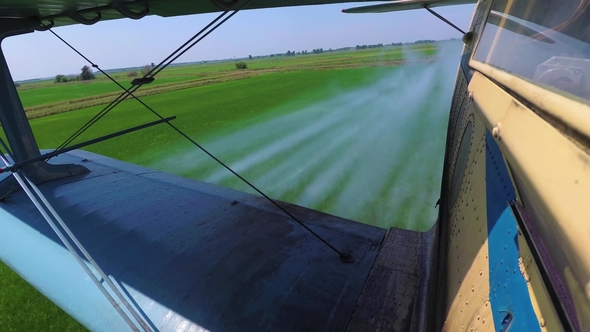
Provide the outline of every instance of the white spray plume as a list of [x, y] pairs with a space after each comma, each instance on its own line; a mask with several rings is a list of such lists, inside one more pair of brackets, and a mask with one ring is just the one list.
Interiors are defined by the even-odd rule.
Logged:
[[[452, 94], [460, 53], [460, 43], [446, 42], [438, 45], [436, 61], [424, 61], [421, 54], [408, 47], [404, 50], [404, 57], [408, 62], [367, 86], [356, 90], [344, 92], [310, 106], [250, 126], [203, 143], [207, 149], [272, 197], [347, 218], [382, 227], [401, 227], [418, 230], [426, 230], [436, 221], [437, 210], [433, 207], [439, 196], [447, 124]], [[219, 167], [211, 167], [212, 162], [199, 151], [193, 149], [171, 155], [150, 166], [162, 170], [214, 183], [245, 190], [244, 186], [226, 170]]]

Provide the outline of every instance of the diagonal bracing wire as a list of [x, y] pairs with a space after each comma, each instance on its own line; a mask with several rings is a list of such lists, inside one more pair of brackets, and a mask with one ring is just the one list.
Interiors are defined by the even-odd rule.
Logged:
[[[135, 99], [146, 108], [151, 108], [133, 94], [141, 85], [133, 86], [131, 89], [127, 89], [116, 80], [80, 52], [51, 29], [52, 25], [47, 26], [43, 22], [39, 21], [43, 28], [51, 33], [100, 72], [124, 91], [116, 98], [74, 133], [52, 152], [56, 153], [72, 142], [91, 126], [99, 120], [129, 96]], [[248, 0], [239, 6], [232, 14], [216, 25], [212, 29], [201, 36], [205, 31], [216, 23], [230, 12], [237, 4], [224, 12], [217, 17], [163, 60], [140, 79], [145, 80], [148, 76], [152, 78], [158, 73], [191, 48], [226, 21], [250, 1]], [[51, 159], [51, 157], [38, 164], [34, 171], [36, 171]], [[159, 71], [154, 73], [154, 69]]]
[[[224, 23], [246, 5], [250, 0], [234, 4], [231, 8], [222, 13], [178, 48], [142, 77], [140, 80], [144, 80], [147, 78], [152, 78], [161, 71], [216, 29]], [[57, 34], [48, 26], [41, 22], [42, 26], [55, 36], [94, 67], [122, 89], [124, 90], [120, 95], [103, 109], [56, 149], [56, 150], [68, 145], [96, 122], [129, 96], [132, 97], [146, 107], [148, 106], [144, 103], [133, 94], [142, 85], [136, 85], [129, 89], [124, 87], [112, 77]], [[226, 15], [232, 11], [231, 15]]]
[[439, 14], [437, 13], [426, 5], [425, 4], [424, 8], [433, 15], [441, 20], [445, 23], [452, 27], [464, 35], [466, 34], [465, 31], [464, 31], [454, 24]]
[[[152, 78], [160, 72], [233, 16], [245, 6], [250, 0], [235, 3], [231, 8], [226, 10], [205, 27], [196, 34], [143, 76], [139, 81]], [[164, 119], [161, 115], [132, 93], [141, 87], [141, 84], [135, 85], [128, 90], [89, 59], [58, 35], [48, 26], [41, 23], [44, 27], [70, 48], [87, 61], [95, 68], [125, 91], [120, 95], [59, 146], [56, 151], [62, 149], [78, 137], [91, 126], [129, 96], [131, 96], [159, 118]], [[215, 156], [172, 123], [166, 122], [171, 128], [222, 166], [270, 202], [305, 229], [311, 234], [339, 255], [342, 262], [349, 263], [354, 262], [354, 257], [349, 254], [345, 254], [328, 242], [271, 198]]]

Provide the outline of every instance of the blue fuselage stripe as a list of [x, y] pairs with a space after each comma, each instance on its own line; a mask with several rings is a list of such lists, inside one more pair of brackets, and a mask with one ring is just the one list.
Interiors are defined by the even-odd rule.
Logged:
[[533, 308], [528, 290], [527, 284], [519, 269], [519, 252], [517, 223], [509, 203], [517, 198], [499, 147], [489, 132], [486, 132], [486, 193], [489, 263], [490, 302], [496, 331], [540, 331], [540, 327]]

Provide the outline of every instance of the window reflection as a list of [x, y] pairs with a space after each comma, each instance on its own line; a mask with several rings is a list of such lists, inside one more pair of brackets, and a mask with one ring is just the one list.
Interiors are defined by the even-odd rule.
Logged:
[[493, 5], [474, 57], [475, 60], [489, 64], [521, 77], [531, 80], [540, 85], [560, 90], [590, 100], [590, 0], [496, 0]]

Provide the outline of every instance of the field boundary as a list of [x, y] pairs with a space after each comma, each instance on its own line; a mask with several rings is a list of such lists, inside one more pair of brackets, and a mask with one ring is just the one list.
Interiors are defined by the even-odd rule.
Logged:
[[[267, 74], [279, 72], [311, 71], [344, 69], [368, 67], [391, 67], [410, 63], [406, 60], [363, 60], [350, 63], [345, 60], [336, 62], [334, 61], [327, 61], [324, 63], [317, 63], [312, 66], [308, 64], [300, 64], [282, 67], [275, 67], [259, 69], [235, 70], [224, 72], [216, 72], [213, 79], [208, 75], [198, 75], [202, 78], [197, 78], [192, 80], [165, 84], [153, 86], [145, 86], [138, 90], [133, 94], [137, 97], [144, 97], [169, 92], [227, 82], [234, 81]], [[82, 109], [97, 106], [108, 104], [120, 95], [122, 91], [113, 92], [63, 101], [26, 107], [25, 112], [28, 119], [33, 119]], [[428, 56], [423, 58], [410, 61], [414, 63], [426, 63], [436, 61], [436, 56]], [[127, 96], [126, 100], [134, 98]]]

